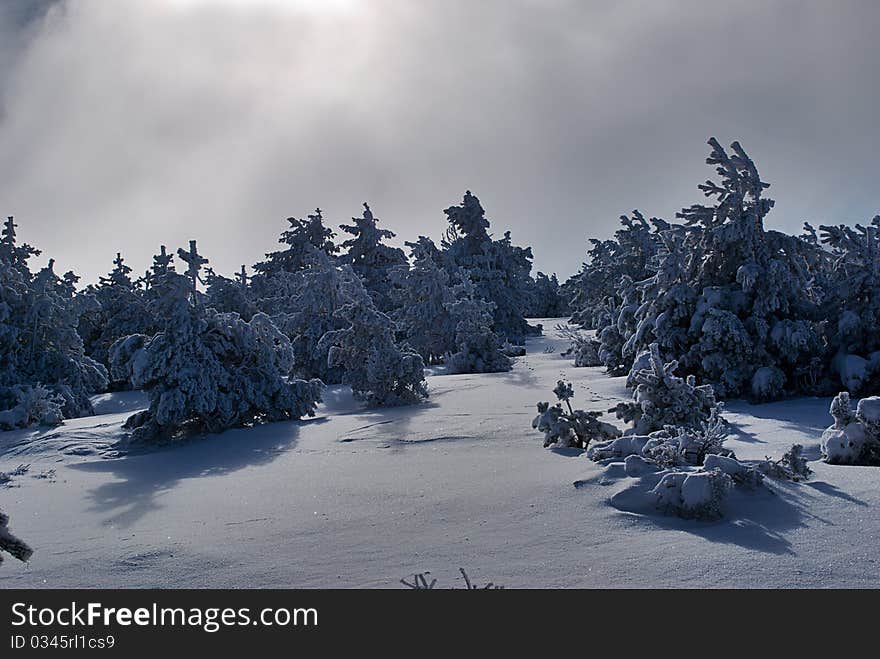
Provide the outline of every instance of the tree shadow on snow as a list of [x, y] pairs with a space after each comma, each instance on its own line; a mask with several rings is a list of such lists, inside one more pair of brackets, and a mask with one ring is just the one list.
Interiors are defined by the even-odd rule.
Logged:
[[769, 485], [750, 490], [736, 489], [730, 494], [724, 518], [713, 521], [690, 520], [672, 516], [667, 516], [656, 510], [647, 495], [648, 487], [632, 486], [612, 497], [611, 505], [647, 525], [696, 535], [710, 542], [736, 545], [746, 549], [777, 555], [797, 555], [785, 534], [806, 526], [809, 519], [831, 526], [831, 521], [817, 517], [809, 512], [806, 500], [811, 494], [803, 489], [803, 484], [783, 482], [773, 482]]
[[393, 407], [364, 409], [359, 415], [366, 423], [348, 431], [344, 435], [339, 437], [337, 441], [344, 443], [367, 441], [377, 442], [381, 448], [400, 448], [409, 445], [440, 441], [452, 441], [462, 439], [474, 439], [474, 437], [465, 437], [448, 431], [441, 420], [437, 419], [432, 423], [413, 423], [426, 412], [439, 406], [434, 403], [427, 402], [416, 405]]
[[829, 412], [830, 405], [832, 398], [802, 397], [792, 399], [760, 404], [751, 404], [744, 400], [733, 400], [725, 402], [725, 411], [761, 419], [781, 421], [785, 427], [790, 427], [802, 431], [807, 428], [822, 431], [830, 425], [832, 421]]
[[565, 457], [573, 457], [575, 458], [583, 456], [586, 452], [584, 449], [567, 447], [558, 447], [554, 445], [548, 449], [553, 453]]
[[104, 523], [111, 526], [130, 527], [147, 514], [162, 508], [158, 501], [160, 495], [174, 489], [182, 480], [219, 476], [245, 468], [269, 463], [296, 446], [301, 426], [327, 422], [326, 417], [308, 420], [277, 422], [249, 428], [231, 429], [219, 434], [200, 435], [192, 439], [154, 449], [131, 453], [121, 458], [69, 465], [74, 469], [90, 472], [111, 474], [114, 480], [100, 485], [88, 493], [92, 511], [111, 515]]
[[531, 367], [525, 364], [519, 364], [517, 369], [516, 365], [511, 371], [498, 373], [484, 374], [492, 377], [497, 377], [517, 387], [538, 388], [546, 388], [546, 384], [542, 383]]
[[826, 482], [818, 481], [816, 482], [808, 482], [806, 485], [824, 494], [845, 500], [846, 501], [857, 505], [866, 507], [869, 505], [864, 501], [846, 493], [835, 486]]
[[747, 443], [759, 443], [764, 444], [768, 442], [760, 439], [753, 433], [748, 432], [741, 427], [740, 425], [733, 422], [730, 422], [727, 427], [728, 434], [730, 439]]

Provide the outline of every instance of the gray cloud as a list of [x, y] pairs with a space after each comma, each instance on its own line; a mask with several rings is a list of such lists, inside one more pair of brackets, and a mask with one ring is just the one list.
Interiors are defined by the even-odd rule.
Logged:
[[401, 242], [423, 233], [438, 237], [446, 226], [442, 211], [470, 187], [481, 198], [497, 235], [509, 228], [516, 242], [534, 246], [536, 268], [566, 276], [578, 269], [589, 236], [610, 236], [620, 214], [636, 208], [665, 218], [700, 198], [695, 185], [712, 174], [704, 164], [707, 137], [741, 141], [756, 161], [777, 203], [770, 220], [774, 226], [796, 231], [803, 220], [861, 222], [878, 211], [876, 109], [880, 104], [877, 68], [880, 6], [873, 2], [607, 2], [504, 0], [477, 3], [458, 0], [338, 0], [326, 11], [322, 2], [264, 3], [77, 0], [33, 13], [0, 15], [0, 38], [14, 64], [0, 80], [0, 212], [18, 216], [23, 237], [91, 281], [107, 269], [119, 250], [141, 271], [160, 242], [177, 247], [193, 236], [218, 269], [228, 272], [272, 249], [287, 216], [302, 216], [319, 204], [334, 225], [347, 220], [365, 199]]

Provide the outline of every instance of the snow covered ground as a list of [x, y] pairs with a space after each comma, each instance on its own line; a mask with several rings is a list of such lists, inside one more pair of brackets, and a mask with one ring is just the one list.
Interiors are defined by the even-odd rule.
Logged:
[[[810, 463], [816, 474], [806, 484], [769, 482], [770, 489], [732, 495], [728, 517], [714, 523], [624, 512], [632, 481], [606, 478], [604, 469], [578, 452], [543, 450], [541, 434], [530, 428], [537, 400], [553, 400], [552, 388], [560, 377], [574, 382], [576, 407], [602, 410], [629, 396], [622, 378], [608, 378], [600, 368], [575, 368], [558, 354], [567, 347], [550, 320], [543, 320], [546, 336], [532, 340], [509, 374], [429, 375], [430, 401], [416, 407], [363, 411], [343, 386], [329, 389], [315, 419], [230, 431], [154, 451], [114, 457], [124, 418], [145, 403], [139, 392], [99, 396], [98, 416], [70, 421], [58, 428], [0, 433], [0, 472], [28, 463], [29, 470], [0, 488], [0, 505], [11, 517], [10, 528], [36, 550], [28, 565], [9, 560], [0, 567], [0, 587], [400, 587], [399, 578], [428, 570], [442, 588], [460, 584], [459, 565], [476, 581], [522, 587], [880, 587], [880, 469]], [[820, 432], [831, 423], [828, 399], [807, 398], [754, 406], [735, 400], [726, 406], [734, 430], [726, 445], [741, 459], [778, 458], [793, 443], [803, 443], [811, 460], [818, 460]]]

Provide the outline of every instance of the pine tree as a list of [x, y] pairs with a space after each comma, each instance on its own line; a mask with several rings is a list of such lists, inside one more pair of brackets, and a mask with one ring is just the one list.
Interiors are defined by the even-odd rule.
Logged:
[[413, 261], [412, 267], [401, 265], [391, 271], [391, 298], [394, 309], [390, 314], [405, 345], [419, 353], [427, 364], [441, 363], [445, 355], [453, 350], [455, 345], [455, 324], [447, 305], [455, 300], [448, 273], [440, 266], [439, 251], [429, 238], [420, 237], [418, 242], [406, 242], [410, 248]]
[[477, 197], [467, 191], [460, 205], [448, 207], [445, 211], [450, 225], [443, 243], [445, 254], [445, 266], [452, 277], [459, 270], [465, 271], [475, 286], [477, 298], [493, 304], [493, 329], [502, 339], [521, 344], [527, 335], [536, 333], [540, 330], [528, 326], [524, 316], [529, 303], [529, 276], [532, 256], [530, 248], [521, 248], [512, 244], [509, 232], [500, 240], [493, 240], [488, 233], [489, 223]]
[[341, 229], [354, 237], [343, 242], [341, 246], [346, 251], [340, 258], [340, 262], [351, 265], [354, 271], [363, 281], [366, 289], [380, 311], [387, 312], [391, 309], [393, 304], [390, 295], [390, 273], [392, 269], [408, 264], [403, 250], [386, 245], [381, 241], [392, 238], [396, 235], [390, 230], [378, 228], [376, 220], [368, 204], [364, 202], [364, 210], [361, 218], [352, 218], [354, 225], [340, 225]]
[[2, 230], [0, 230], [0, 257], [13, 267], [23, 270], [27, 270], [27, 263], [30, 258], [41, 254], [41, 251], [26, 243], [18, 245], [17, 242], [16, 226], [13, 216], [9, 216], [5, 222]]
[[131, 268], [125, 264], [121, 254], [117, 253], [113, 268], [107, 276], [100, 277], [98, 286], [88, 286], [82, 297], [93, 297], [97, 303], [79, 318], [78, 331], [83, 340], [85, 350], [88, 355], [109, 368], [109, 348], [120, 337], [138, 333], [145, 333], [155, 329], [155, 323], [148, 313], [143, 291], [130, 277]]
[[173, 261], [174, 258], [172, 254], [167, 253], [167, 249], [165, 245], [160, 245], [160, 253], [153, 256], [153, 263], [142, 279], [145, 289], [149, 289], [156, 278], [169, 272], [175, 272], [175, 267]]
[[657, 217], [646, 220], [640, 211], [634, 210], [630, 216], [620, 216], [622, 228], [616, 231], [612, 240], [590, 239], [591, 246], [580, 272], [565, 283], [564, 288], [569, 298], [572, 311], [572, 322], [588, 328], [600, 329], [608, 325], [604, 314], [606, 307], [619, 305], [621, 301], [617, 293], [621, 279], [624, 275], [637, 282], [651, 276], [650, 267], [661, 246], [661, 235], [670, 225]]
[[455, 329], [455, 350], [446, 355], [445, 361], [450, 373], [488, 373], [510, 371], [513, 362], [502, 351], [502, 340], [491, 330], [493, 305], [476, 297], [475, 287], [463, 272], [453, 290], [455, 300], [445, 305]]
[[[817, 288], [817, 269], [823, 264], [813, 240], [766, 230], [763, 221], [775, 202], [762, 196], [769, 184], [762, 181], [752, 160], [736, 141], [728, 154], [713, 137], [708, 164], [716, 166], [719, 182], [708, 181], [698, 187], [713, 201], [712, 205], [692, 205], [677, 214], [683, 225], [673, 225], [652, 219], [652, 230], [640, 215], [625, 223], [625, 231], [611, 247], [601, 247], [602, 260], [581, 279], [601, 283], [617, 272], [615, 263], [625, 261], [625, 253], [632, 254], [629, 267], [646, 274], [643, 279], [621, 278], [616, 293], [617, 303], [607, 325], [598, 332], [603, 344], [601, 352], [612, 373], [620, 373], [655, 342], [666, 357], [677, 359], [683, 372], [695, 375], [699, 382], [711, 383], [720, 397], [752, 394], [755, 399], [774, 399], [792, 391], [819, 392], [826, 358], [820, 323], [823, 293]], [[623, 234], [629, 247], [619, 254], [614, 251], [624, 243]]]
[[207, 264], [209, 260], [198, 253], [196, 240], [189, 240], [189, 250], [185, 250], [180, 247], [177, 252], [178, 257], [187, 264], [186, 275], [191, 283], [191, 294], [194, 300], [198, 295], [198, 283], [202, 281], [200, 277], [200, 272], [203, 266]]
[[39, 252], [28, 246], [18, 246], [15, 240], [15, 226], [10, 218], [5, 225], [0, 253], [0, 428], [7, 429], [38, 423], [55, 424], [63, 417], [69, 418], [93, 413], [89, 396], [107, 387], [107, 372], [102, 366], [86, 356], [76, 328], [83, 309], [79, 296], [70, 296], [71, 276], [65, 282], [54, 274], [54, 260], [35, 275], [31, 273], [27, 261]]
[[376, 309], [369, 297], [363, 297], [347, 304], [335, 312], [334, 316], [345, 323], [345, 328], [331, 331], [324, 335], [317, 346], [320, 351], [327, 350], [329, 367], [342, 369], [344, 382], [350, 385], [355, 397], [372, 406], [392, 406], [418, 403], [427, 397], [427, 385], [424, 378], [424, 362], [417, 353], [402, 350], [394, 341], [393, 324], [390, 318]]
[[834, 350], [832, 368], [839, 382], [852, 393], [857, 394], [876, 389], [880, 383], [880, 302], [880, 214], [866, 226], [858, 224], [853, 227], [820, 225], [821, 241], [831, 251], [826, 271], [821, 271], [825, 278], [826, 297], [823, 316], [830, 319], [827, 340]]
[[242, 269], [235, 280], [216, 274], [212, 268], [206, 268], [205, 283], [206, 287], [205, 294], [207, 299], [206, 304], [218, 311], [226, 313], [236, 313], [246, 321], [250, 320], [257, 311], [256, 307], [249, 297], [247, 286], [247, 275], [242, 264]]
[[[109, 350], [114, 378], [129, 379], [133, 386], [147, 392], [150, 408], [129, 418], [125, 427], [132, 430], [132, 441], [150, 441], [175, 438], [189, 431], [218, 432], [227, 428], [263, 421], [275, 421], [313, 415], [323, 387], [319, 380], [305, 381], [285, 378], [293, 366], [293, 351], [288, 339], [265, 314], [256, 313], [248, 323], [235, 313], [221, 313], [205, 305], [201, 297], [194, 294], [193, 285], [198, 280], [202, 259], [192, 258], [187, 276], [171, 272], [157, 277], [151, 311], [164, 325], [154, 336], [134, 335], [119, 339]], [[193, 243], [186, 254], [198, 254]]]
[[674, 361], [665, 364], [661, 357], [659, 346], [655, 343], [634, 366], [632, 374], [633, 402], [623, 403], [612, 409], [620, 419], [633, 424], [630, 434], [645, 435], [669, 427], [695, 429], [715, 415], [720, 413], [711, 385], [697, 385], [694, 377], [681, 378], [673, 374], [680, 365]]
[[306, 267], [308, 254], [310, 250], [307, 246], [322, 251], [330, 257], [335, 257], [339, 250], [333, 241], [336, 234], [330, 229], [324, 226], [322, 212], [319, 208], [304, 220], [291, 217], [287, 220], [290, 224], [290, 228], [282, 233], [278, 243], [286, 245], [286, 249], [266, 254], [266, 260], [255, 265], [254, 269], [260, 277], [255, 279], [263, 280], [279, 273], [292, 273]]
[[339, 309], [355, 300], [370, 299], [360, 279], [349, 266], [339, 266], [321, 251], [309, 246], [304, 268], [297, 272], [276, 275], [272, 279], [272, 296], [257, 300], [258, 308], [269, 315], [277, 326], [290, 338], [294, 354], [293, 375], [303, 378], [319, 378], [326, 384], [341, 384], [343, 374], [341, 368], [330, 366], [328, 362], [328, 347], [319, 345], [321, 338], [328, 332], [346, 327], [347, 323], [335, 314]]
[[638, 354], [649, 346], [652, 338], [669, 355], [683, 355], [689, 347], [689, 334], [691, 322], [698, 297], [684, 274], [686, 254], [683, 245], [685, 230], [680, 227], [666, 229], [661, 235], [662, 245], [656, 256], [656, 262], [648, 267], [654, 273], [624, 293], [632, 302], [631, 313], [622, 323], [625, 327], [620, 331], [627, 337], [620, 353], [622, 363], [632, 362]]
[[607, 318], [608, 324], [602, 327], [597, 333], [600, 343], [598, 355], [610, 375], [618, 376], [626, 374], [632, 365], [632, 357], [624, 354], [624, 345], [635, 329], [635, 313], [639, 309], [638, 296], [639, 292], [635, 283], [628, 275], [622, 275], [617, 290], [617, 298], [621, 301], [610, 309]]
[[548, 276], [544, 273], [539, 271], [530, 283], [530, 299], [526, 314], [532, 318], [558, 318], [570, 315], [570, 310], [567, 298], [563, 296], [559, 282], [555, 273]]

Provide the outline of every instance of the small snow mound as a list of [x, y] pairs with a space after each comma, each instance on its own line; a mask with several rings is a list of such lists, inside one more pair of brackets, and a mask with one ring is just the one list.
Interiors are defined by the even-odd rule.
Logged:
[[126, 391], [106, 393], [94, 396], [90, 399], [96, 415], [100, 415], [128, 413], [146, 409], [150, 406], [146, 395], [143, 391], [137, 390], [135, 391]]
[[863, 454], [867, 438], [864, 428], [860, 423], [853, 423], [841, 428], [831, 427], [824, 431], [821, 440], [821, 450], [826, 462], [833, 464], [854, 464], [858, 462]]
[[587, 454], [589, 459], [595, 461], [599, 461], [609, 459], [622, 459], [632, 455], [640, 455], [650, 438], [647, 436], [627, 435], [616, 439], [608, 441], [596, 443], [589, 447]]
[[730, 476], [734, 483], [739, 484], [744, 484], [753, 487], [760, 485], [763, 481], [763, 474], [755, 468], [742, 463], [734, 458], [726, 456], [712, 454], [705, 457], [704, 467], [707, 471], [718, 470]]
[[857, 416], [861, 422], [870, 427], [880, 428], [880, 396], [873, 396], [862, 398], [857, 405]]
[[706, 519], [717, 519], [723, 515], [724, 500], [733, 486], [733, 481], [730, 476], [718, 469], [708, 471], [691, 472], [673, 471], [665, 473], [652, 492], [658, 499], [658, 507], [685, 518]]
[[639, 455], [632, 454], [626, 457], [624, 462], [626, 475], [632, 477], [637, 477], [647, 473], [651, 473], [658, 470], [658, 466], [654, 463], [645, 459]]

